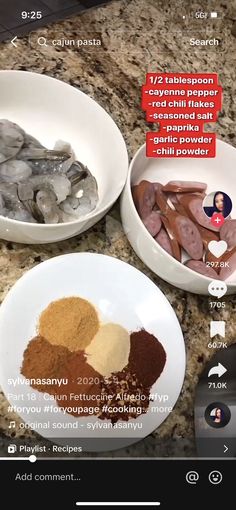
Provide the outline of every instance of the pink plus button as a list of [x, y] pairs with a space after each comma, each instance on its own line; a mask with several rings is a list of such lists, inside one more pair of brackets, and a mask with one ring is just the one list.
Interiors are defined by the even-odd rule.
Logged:
[[225, 220], [224, 216], [220, 213], [215, 212], [215, 214], [214, 212], [211, 218], [211, 221], [212, 225], [216, 226], [217, 227], [221, 227], [223, 224]]

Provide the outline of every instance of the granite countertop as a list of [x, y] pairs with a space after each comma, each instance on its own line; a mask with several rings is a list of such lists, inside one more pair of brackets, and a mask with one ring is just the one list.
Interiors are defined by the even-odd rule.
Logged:
[[[214, 10], [225, 14], [224, 24], [219, 18], [216, 29], [223, 41], [222, 50], [217, 53], [211, 50], [207, 51], [198, 47], [188, 51], [179, 33], [187, 34], [181, 19], [170, 11], [171, 2], [150, 0], [117, 0], [106, 6], [95, 9], [40, 30], [36, 34], [20, 39], [15, 49], [8, 43], [0, 44], [0, 69], [29, 70], [55, 77], [79, 88], [102, 105], [118, 125], [124, 137], [131, 157], [145, 140], [145, 132], [156, 127], [145, 123], [145, 116], [140, 107], [140, 87], [148, 70], [174, 72], [219, 72], [219, 80], [224, 89], [223, 109], [219, 117], [217, 132], [220, 138], [236, 146], [235, 126], [236, 110], [234, 99], [235, 93], [235, 51], [236, 39], [229, 33], [236, 14], [225, 2], [214, 1]], [[22, 274], [37, 264], [51, 257], [66, 253], [87, 251], [101, 253], [119, 258], [138, 268], [156, 283], [172, 305], [179, 319], [185, 340], [187, 356], [186, 376], [180, 396], [173, 411], [161, 426], [147, 438], [136, 445], [122, 451], [118, 455], [153, 456], [190, 456], [195, 454], [193, 413], [195, 388], [205, 363], [213, 353], [208, 351], [209, 319], [227, 320], [227, 343], [235, 342], [236, 326], [233, 316], [236, 306], [235, 296], [226, 299], [227, 305], [225, 310], [208, 312], [208, 297], [197, 296], [180, 290], [166, 283], [150, 271], [135, 254], [123, 232], [117, 203], [109, 213], [95, 226], [80, 236], [55, 244], [29, 246], [0, 241], [0, 299], [4, 298], [11, 287]], [[19, 427], [19, 418], [7, 412], [8, 404], [3, 394], [0, 394], [0, 450], [4, 451], [4, 446], [7, 439], [15, 437], [30, 444], [37, 435], [32, 431], [22, 431]], [[39, 34], [51, 38], [80, 36], [89, 37], [97, 35], [102, 38], [102, 47], [89, 49], [36, 47], [34, 38]], [[10, 420], [16, 420], [17, 426], [13, 433], [8, 427]]]

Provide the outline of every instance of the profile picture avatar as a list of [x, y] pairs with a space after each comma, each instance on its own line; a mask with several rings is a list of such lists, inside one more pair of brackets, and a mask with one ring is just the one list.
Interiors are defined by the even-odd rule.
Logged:
[[205, 411], [205, 417], [206, 421], [211, 427], [216, 428], [221, 428], [226, 426], [229, 422], [231, 417], [231, 413], [229, 408], [226, 404], [214, 402], [207, 407]]
[[230, 197], [225, 192], [221, 191], [217, 191], [211, 193], [204, 198], [203, 204], [203, 208], [206, 215], [210, 218], [214, 215], [212, 214], [218, 213], [222, 214], [224, 218], [227, 218], [230, 214], [232, 210], [232, 201]]

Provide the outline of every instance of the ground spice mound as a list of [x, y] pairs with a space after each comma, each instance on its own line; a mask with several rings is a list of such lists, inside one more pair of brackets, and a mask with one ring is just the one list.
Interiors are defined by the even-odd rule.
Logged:
[[130, 337], [131, 345], [128, 367], [130, 371], [136, 374], [138, 379], [145, 387], [150, 388], [155, 382], [163, 371], [166, 361], [166, 354], [162, 345], [155, 336], [154, 336], [143, 329], [137, 332], [133, 332]]
[[132, 374], [126, 367], [125, 369], [112, 375], [111, 377], [102, 379], [101, 384], [101, 398], [99, 402], [100, 411], [97, 416], [101, 419], [110, 419], [114, 425], [119, 420], [127, 421], [133, 418], [137, 418], [142, 414], [147, 412], [149, 405], [149, 389], [145, 388], [138, 380], [135, 374]]
[[88, 363], [97, 371], [104, 376], [110, 376], [112, 373], [121, 371], [128, 363], [130, 348], [130, 336], [126, 329], [118, 324], [112, 323], [108, 323], [102, 326], [101, 326], [98, 332], [88, 346], [85, 351]]
[[59, 345], [67, 347], [71, 351], [83, 350], [88, 345], [99, 329], [99, 321], [97, 313], [94, 307], [86, 300], [79, 297], [68, 297], [52, 302], [42, 313], [39, 320], [39, 331], [40, 335], [47, 339], [52, 344]]
[[[58, 406], [62, 408], [70, 408], [67, 413], [77, 417], [91, 415], [98, 412], [98, 404], [97, 402], [101, 392], [101, 387], [100, 385], [101, 377], [91, 366], [87, 364], [85, 356], [83, 352], [74, 352], [69, 356], [67, 360], [58, 372], [58, 378], [68, 379], [67, 385], [64, 385], [57, 389], [57, 393], [55, 396]], [[78, 408], [80, 409], [78, 413]]]
[[[58, 377], [58, 371], [70, 354], [67, 348], [60, 346], [53, 346], [45, 339], [41, 336], [37, 336], [28, 343], [23, 355], [23, 361], [21, 369], [21, 374], [25, 376], [28, 379], [52, 379]], [[39, 391], [54, 394], [56, 388], [51, 384], [36, 384], [32, 383], [31, 386]]]

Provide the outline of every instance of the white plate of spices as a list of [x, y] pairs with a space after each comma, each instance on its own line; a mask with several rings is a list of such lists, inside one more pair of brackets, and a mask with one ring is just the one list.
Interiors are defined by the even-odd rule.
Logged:
[[40, 264], [23, 275], [11, 289], [0, 308], [0, 384], [7, 398], [21, 419], [20, 428], [31, 428], [44, 437], [60, 444], [80, 445], [84, 451], [106, 451], [118, 449], [136, 442], [153, 432], [166, 418], [172, 410], [178, 398], [183, 382], [185, 370], [185, 348], [181, 329], [174, 311], [165, 296], [149, 278], [132, 266], [115, 258], [92, 253], [76, 253], [56, 257]]

